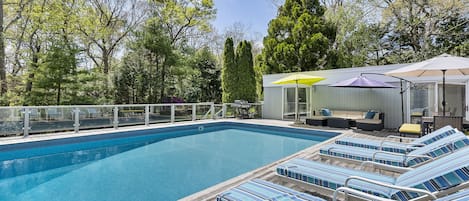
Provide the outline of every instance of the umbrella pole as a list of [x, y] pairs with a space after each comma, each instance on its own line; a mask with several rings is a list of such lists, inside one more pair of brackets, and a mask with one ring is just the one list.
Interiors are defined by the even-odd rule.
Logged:
[[400, 80], [400, 88], [401, 104], [401, 120], [403, 125], [405, 121], [404, 108], [404, 103], [403, 92], [404, 94], [403, 87], [403, 80]]
[[445, 97], [445, 76], [446, 70], [442, 70], [443, 74], [443, 91], [442, 89], [443, 93], [443, 99], [442, 103], [443, 107], [443, 116], [446, 116], [446, 109], [445, 111], [446, 107], [445, 109], [446, 104]]
[[298, 101], [299, 103], [298, 96], [298, 80], [296, 81], [295, 96], [295, 123], [298, 122], [299, 117], [298, 104], [299, 104]]

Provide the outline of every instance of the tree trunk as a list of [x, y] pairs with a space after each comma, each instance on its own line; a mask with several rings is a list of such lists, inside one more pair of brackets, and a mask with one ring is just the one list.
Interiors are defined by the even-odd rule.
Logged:
[[60, 105], [60, 101], [61, 91], [61, 84], [59, 81], [57, 91], [57, 100], [56, 105]]
[[0, 0], [0, 83], [1, 81], [0, 88], [0, 95], [4, 95], [7, 91], [6, 71], [5, 68], [5, 60], [4, 33], [3, 22], [4, 24], [3, 15], [3, 0]]
[[108, 51], [105, 49], [103, 49], [103, 53], [102, 57], [103, 63], [103, 72], [104, 74], [108, 74], [109, 70], [109, 60]]
[[37, 46], [33, 53], [32, 58], [31, 68], [29, 71], [28, 79], [26, 85], [26, 93], [29, 94], [32, 90], [33, 84], [32, 82], [35, 76], [34, 72], [38, 67], [39, 58], [38, 54], [40, 50], [40, 48], [41, 47]]
[[159, 102], [162, 102], [164, 98], [165, 84], [166, 66], [165, 62], [163, 62], [161, 76], [161, 83], [160, 94], [160, 98]]

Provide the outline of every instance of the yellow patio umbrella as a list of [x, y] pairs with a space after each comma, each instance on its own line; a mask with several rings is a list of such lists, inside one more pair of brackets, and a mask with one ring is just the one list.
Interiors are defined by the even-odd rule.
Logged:
[[295, 121], [296, 123], [299, 119], [298, 111], [298, 85], [301, 84], [310, 86], [316, 83], [325, 79], [324, 77], [314, 76], [300, 73], [296, 73], [296, 74], [289, 75], [276, 81], [272, 82], [274, 84], [280, 84], [278, 85], [285, 84], [296, 84], [295, 95]]

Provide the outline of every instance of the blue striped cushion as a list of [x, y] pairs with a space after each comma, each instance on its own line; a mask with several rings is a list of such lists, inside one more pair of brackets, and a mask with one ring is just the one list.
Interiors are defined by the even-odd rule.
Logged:
[[[351, 176], [359, 176], [370, 179], [387, 183], [393, 184], [395, 180], [394, 178], [372, 173], [363, 171], [345, 168], [331, 165], [308, 160], [296, 158], [298, 159], [293, 159], [288, 162], [281, 165], [277, 166], [277, 174], [312, 184], [332, 189], [336, 189], [344, 185], [346, 179]], [[380, 186], [359, 181], [352, 181], [349, 187], [381, 197], [388, 197], [389, 195], [390, 189]]]
[[[396, 142], [392, 143], [388, 142], [384, 144], [382, 148], [380, 148], [382, 141], [374, 140], [364, 139], [349, 137], [345, 137], [339, 139], [334, 142], [337, 144], [358, 147], [369, 149], [381, 150], [390, 152], [403, 153], [407, 153], [412, 151], [416, 149], [416, 147]], [[454, 129], [450, 126], [446, 126], [433, 132], [415, 140], [414, 143], [421, 144], [425, 144], [427, 145], [446, 137], [451, 135], [457, 132], [457, 129]]]
[[415, 149], [416, 148], [404, 146], [402, 144], [396, 143], [387, 143], [381, 148], [380, 149], [381, 141], [373, 140], [362, 139], [349, 137], [344, 137], [335, 141], [336, 144], [340, 144], [341, 145], [357, 147], [369, 149], [380, 150], [399, 153], [406, 153], [411, 151]]
[[446, 137], [451, 135], [457, 132], [458, 130], [453, 128], [450, 126], [446, 126], [444, 127], [439, 129], [433, 132], [415, 140], [414, 143], [425, 144], [427, 145]]
[[[469, 182], [469, 147], [465, 147], [453, 153], [403, 174], [396, 179], [396, 185], [424, 189], [433, 192], [440, 191], [465, 182]], [[414, 193], [409, 193], [396, 190], [393, 190], [391, 194], [391, 198], [403, 201], [418, 197], [418, 195]]]
[[[329, 144], [321, 147], [320, 152], [321, 154], [350, 159], [354, 160], [363, 161], [371, 161], [374, 153], [378, 151], [376, 150], [362, 148], [346, 146], [334, 144]], [[376, 162], [382, 163], [390, 165], [404, 167], [404, 163], [405, 157], [403, 156], [398, 156], [383, 154], [376, 154]]]
[[[469, 140], [462, 132], [458, 132], [450, 136], [443, 140], [438, 141], [426, 146], [417, 149], [409, 153], [411, 155], [426, 155], [435, 158], [439, 157], [445, 154], [451, 153], [452, 151], [460, 149], [464, 147], [469, 146]], [[361, 161], [371, 161], [374, 153], [376, 152], [376, 150], [333, 144], [329, 144], [321, 147], [320, 152], [321, 154]], [[384, 154], [377, 154], [375, 160], [377, 162], [394, 166], [404, 167], [413, 166], [417, 165], [428, 160], [428, 158], [416, 157], [411, 157], [407, 158], [403, 155], [399, 156]]]
[[[350, 176], [358, 176], [399, 186], [423, 189], [427, 190], [431, 192], [440, 191], [469, 181], [469, 147], [465, 147], [460, 150], [412, 170], [405, 173], [395, 179], [394, 178], [362, 171], [340, 167], [302, 159], [294, 159], [277, 167], [277, 173], [284, 176], [325, 187], [335, 189], [344, 185], [346, 179]], [[350, 182], [350, 187], [372, 194], [383, 197], [395, 199], [401, 201], [406, 201], [421, 196], [416, 193], [411, 193], [393, 189], [386, 188], [367, 183], [358, 182]]]
[[[413, 155], [426, 155], [435, 158], [439, 157], [452, 152], [456, 150], [460, 149], [469, 145], [469, 140], [462, 132], [458, 132], [454, 134], [445, 138], [445, 140], [441, 140], [439, 141], [415, 150], [409, 153]], [[423, 158], [408, 158], [406, 164], [408, 166], [414, 166], [429, 159]]]
[[285, 187], [262, 180], [258, 179], [253, 179], [234, 188], [222, 193], [217, 196], [217, 201], [260, 201], [265, 200], [300, 201], [326, 201], [320, 198], [296, 191]]

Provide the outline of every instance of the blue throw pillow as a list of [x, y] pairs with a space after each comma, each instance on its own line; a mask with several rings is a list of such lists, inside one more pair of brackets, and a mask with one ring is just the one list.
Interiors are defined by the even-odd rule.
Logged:
[[373, 119], [376, 113], [377, 112], [372, 111], [368, 111], [365, 116], [365, 119]]
[[331, 116], [331, 111], [328, 109], [327, 108], [323, 108], [322, 110], [321, 108], [321, 112], [322, 116]]

